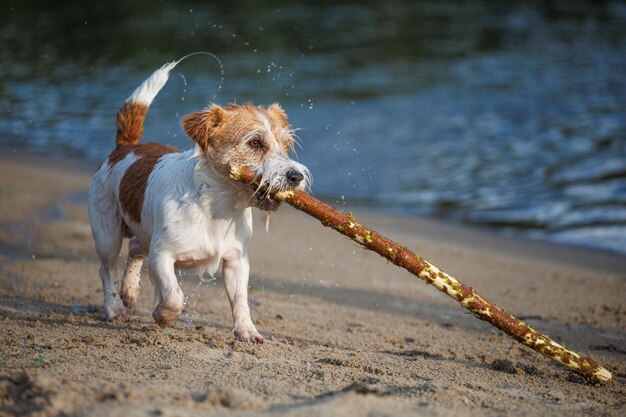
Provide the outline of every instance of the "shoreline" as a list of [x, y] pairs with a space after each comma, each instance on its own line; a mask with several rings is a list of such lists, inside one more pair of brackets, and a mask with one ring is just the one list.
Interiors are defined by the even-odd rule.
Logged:
[[258, 346], [235, 342], [230, 332], [230, 312], [220, 277], [199, 279], [192, 272], [181, 272], [178, 277], [188, 300], [185, 312], [172, 328], [159, 330], [151, 318], [153, 306], [151, 286], [144, 271], [139, 305], [128, 323], [102, 322], [101, 288], [85, 205], [86, 192], [93, 166], [82, 162], [0, 151], [0, 306], [4, 334], [0, 334], [0, 381], [4, 398], [0, 395], [0, 416], [38, 411], [39, 415], [154, 415], [157, 409], [161, 415], [352, 415], [369, 413], [419, 415], [623, 415], [626, 405], [626, 259], [609, 253], [499, 236], [490, 232], [424, 218], [392, 216], [355, 209], [357, 219], [424, 256], [489, 299], [579, 353], [591, 356], [615, 374], [611, 384], [594, 386], [507, 337], [502, 336], [429, 286], [326, 228], [317, 221], [285, 205], [273, 218], [269, 234], [264, 233], [262, 213], [254, 209], [255, 233], [251, 249], [250, 305], [253, 317], [268, 343]]
[[[522, 236], [511, 236], [505, 235], [492, 228], [469, 223], [449, 221], [443, 218], [427, 216], [414, 216], [403, 214], [390, 214], [372, 207], [361, 207], [349, 204], [338, 206], [334, 204], [328, 199], [322, 200], [344, 212], [353, 211], [363, 218], [386, 225], [396, 225], [390, 229], [397, 231], [404, 231], [408, 228], [413, 234], [418, 235], [424, 231], [430, 236], [435, 235], [440, 232], [450, 237], [452, 241], [457, 241], [467, 244], [477, 244], [485, 249], [491, 249], [512, 252], [520, 250], [525, 254], [536, 256], [545, 259], [552, 257], [558, 262], [571, 262], [582, 267], [587, 266], [593, 268], [608, 268], [605, 270], [618, 272], [623, 271], [626, 264], [626, 256], [617, 252], [601, 248], [571, 244], [554, 242]], [[37, 164], [52, 168], [67, 167], [81, 171], [91, 177], [92, 172], [96, 170], [99, 164], [81, 159], [76, 159], [60, 154], [54, 154], [50, 156], [25, 150], [11, 149], [0, 146], [0, 161], [16, 159], [26, 164]]]

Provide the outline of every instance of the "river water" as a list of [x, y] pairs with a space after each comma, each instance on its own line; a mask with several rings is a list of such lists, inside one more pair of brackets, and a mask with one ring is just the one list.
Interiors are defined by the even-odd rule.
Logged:
[[314, 177], [313, 194], [339, 206], [363, 206], [384, 212], [437, 217], [495, 228], [505, 233], [626, 253], [626, 4], [622, 2], [365, 1], [347, 2], [234, 1], [213, 6], [203, 1], [111, 1], [103, 2], [67, 1], [44, 2], [28, 1], [0, 1], [0, 146], [45, 153], [57, 153], [98, 161], [112, 149], [115, 112], [135, 87], [157, 67], [193, 51], [210, 51], [218, 57], [196, 56], [181, 64], [154, 103], [146, 121], [146, 138], [186, 148], [192, 145], [179, 128], [179, 117], [212, 102], [282, 103], [303, 144], [298, 159], [310, 167]]

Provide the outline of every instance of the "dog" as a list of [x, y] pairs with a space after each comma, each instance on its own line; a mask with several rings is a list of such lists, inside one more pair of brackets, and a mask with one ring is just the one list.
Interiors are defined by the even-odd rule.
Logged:
[[[148, 108], [169, 77], [169, 73], [181, 60], [164, 65], [143, 82], [126, 101], [118, 112], [115, 148], [94, 174], [88, 193], [88, 211], [96, 251], [101, 263], [99, 272], [103, 287], [105, 320], [124, 320], [137, 302], [141, 269], [144, 259], [148, 258], [148, 271], [155, 293], [154, 321], [162, 328], [170, 326], [183, 311], [185, 301], [175, 273], [175, 268], [195, 268], [201, 273], [213, 274], [221, 267], [223, 280], [232, 311], [234, 336], [241, 341], [264, 343], [264, 338], [257, 330], [251, 318], [248, 304], [249, 246], [253, 231], [251, 207], [255, 207], [270, 213], [279, 209], [280, 202], [271, 197], [274, 192], [309, 188], [311, 178], [308, 168], [288, 157], [294, 146], [294, 132], [283, 109], [276, 103], [267, 107], [231, 104], [223, 107], [215, 104], [182, 117], [182, 128], [195, 143], [195, 147], [185, 152], [157, 143], [139, 143]], [[249, 166], [255, 171], [262, 187], [256, 188], [231, 180], [229, 174], [232, 166]], [[120, 288], [116, 279], [118, 259], [124, 237], [129, 239], [128, 257]]]

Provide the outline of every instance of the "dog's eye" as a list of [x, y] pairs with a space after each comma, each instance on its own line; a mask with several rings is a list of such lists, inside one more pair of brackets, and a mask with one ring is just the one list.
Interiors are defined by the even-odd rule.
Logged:
[[255, 149], [262, 149], [263, 146], [261, 141], [258, 139], [253, 139], [248, 142], [249, 146]]

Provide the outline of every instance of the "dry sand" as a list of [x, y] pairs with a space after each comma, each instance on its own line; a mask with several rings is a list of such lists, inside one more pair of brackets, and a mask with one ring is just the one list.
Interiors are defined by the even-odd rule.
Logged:
[[490, 299], [576, 351], [593, 356], [614, 373], [614, 380], [606, 386], [592, 385], [465, 313], [453, 300], [289, 207], [284, 207], [274, 216], [269, 235], [264, 232], [259, 212], [255, 217], [257, 229], [252, 248], [251, 310], [260, 330], [268, 339], [266, 345], [243, 344], [232, 339], [229, 307], [220, 279], [202, 281], [192, 273], [179, 275], [188, 298], [186, 311], [174, 327], [162, 331], [152, 322], [152, 290], [144, 271], [140, 304], [128, 323], [107, 323], [102, 320], [101, 286], [86, 213], [85, 194], [93, 167], [6, 152], [0, 154], [0, 415], [71, 416], [322, 415], [626, 415], [626, 258], [602, 253], [501, 238], [488, 233], [416, 218], [397, 218], [354, 212], [362, 221], [415, 250]]

